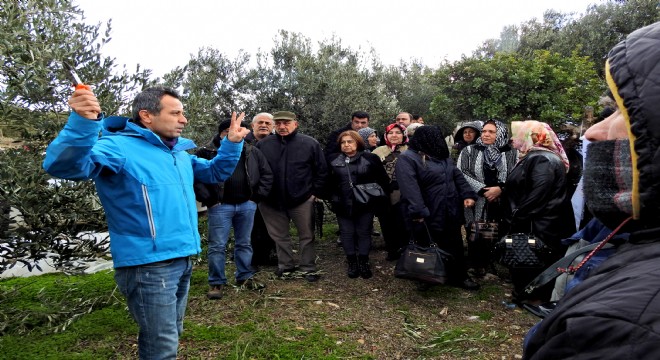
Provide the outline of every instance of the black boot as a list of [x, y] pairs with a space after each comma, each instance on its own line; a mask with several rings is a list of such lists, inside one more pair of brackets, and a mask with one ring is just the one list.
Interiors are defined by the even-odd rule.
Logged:
[[358, 265], [358, 260], [356, 255], [348, 255], [347, 257], [348, 265], [348, 269], [347, 274], [349, 278], [356, 278], [360, 276], [360, 273]]
[[358, 264], [360, 276], [365, 279], [370, 279], [373, 275], [370, 266], [369, 259], [368, 255], [359, 255], [358, 258]]

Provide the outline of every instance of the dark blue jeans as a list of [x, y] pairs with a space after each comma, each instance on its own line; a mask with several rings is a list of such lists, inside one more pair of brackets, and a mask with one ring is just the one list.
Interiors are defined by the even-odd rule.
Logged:
[[207, 210], [209, 231], [208, 240], [208, 262], [209, 270], [208, 279], [209, 285], [223, 285], [227, 283], [225, 271], [226, 253], [226, 246], [228, 241], [230, 230], [233, 226], [235, 239], [234, 258], [236, 266], [235, 280], [240, 281], [253, 277], [254, 271], [251, 265], [253, 252], [250, 239], [255, 213], [257, 206], [253, 200], [238, 204], [218, 204]]
[[192, 267], [192, 262], [189, 257], [172, 259], [138, 266], [115, 268], [115, 279], [119, 289], [126, 298], [130, 313], [139, 326], [138, 349], [140, 359], [176, 359], [179, 338], [183, 330], [183, 320], [187, 303]]

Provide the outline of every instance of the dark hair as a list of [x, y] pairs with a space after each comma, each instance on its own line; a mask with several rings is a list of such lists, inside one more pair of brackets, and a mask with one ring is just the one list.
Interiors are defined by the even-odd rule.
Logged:
[[353, 113], [351, 117], [351, 121], [354, 118], [367, 118], [369, 121], [370, 116], [369, 113], [368, 113], [364, 111], [357, 111]]
[[137, 95], [133, 101], [132, 106], [132, 121], [138, 123], [140, 122], [140, 117], [139, 113], [141, 110], [145, 110], [152, 114], [156, 115], [159, 114], [162, 108], [161, 104], [161, 100], [164, 96], [168, 95], [178, 99], [180, 98], [178, 93], [174, 89], [163, 87], [152, 87], [144, 90]]
[[418, 114], [413, 114], [412, 116], [412, 120], [418, 120], [421, 116]]
[[337, 144], [341, 144], [342, 138], [345, 136], [350, 136], [356, 142], [358, 151], [363, 151], [366, 147], [365, 143], [361, 136], [360, 137], [359, 133], [353, 130], [348, 130], [343, 132], [338, 136], [337, 140]]

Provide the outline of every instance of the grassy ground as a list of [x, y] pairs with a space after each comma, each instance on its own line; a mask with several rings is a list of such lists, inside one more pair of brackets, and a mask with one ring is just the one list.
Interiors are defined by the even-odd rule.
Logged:
[[[272, 272], [276, 267], [263, 267], [255, 277], [267, 287], [259, 291], [230, 286], [223, 299], [218, 301], [207, 300], [206, 266], [201, 264], [195, 268], [179, 355], [181, 359], [512, 359], [520, 358], [522, 337], [536, 319], [518, 308], [510, 309], [501, 303], [510, 300], [510, 286], [495, 276], [489, 274], [481, 281], [482, 289], [477, 292], [442, 286], [419, 292], [414, 282], [393, 278], [394, 263], [386, 261], [382, 240], [376, 239], [371, 256], [375, 274], [371, 280], [350, 279], [346, 276], [343, 251], [335, 245], [334, 234], [317, 242], [318, 262], [323, 276], [318, 283], [308, 283], [298, 276], [283, 280], [275, 278]], [[115, 288], [112, 270], [91, 275], [71, 276], [60, 274], [0, 281], [0, 359], [121, 359], [137, 357], [136, 326], [130, 318], [123, 299]], [[233, 273], [233, 264], [229, 264], [227, 273]]]

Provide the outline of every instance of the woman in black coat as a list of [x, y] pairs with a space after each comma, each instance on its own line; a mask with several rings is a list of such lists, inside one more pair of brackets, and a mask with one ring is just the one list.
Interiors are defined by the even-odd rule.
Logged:
[[340, 232], [340, 239], [348, 260], [348, 270], [347, 275], [351, 278], [361, 277], [366, 279], [372, 276], [369, 261], [369, 255], [374, 214], [377, 207], [382, 205], [389, 199], [385, 196], [374, 199], [365, 204], [360, 203], [355, 200], [352, 187], [357, 184], [378, 183], [387, 193], [388, 189], [389, 178], [378, 156], [364, 151], [365, 144], [361, 136], [353, 130], [341, 132], [337, 140], [342, 153], [330, 162], [330, 179], [327, 183], [330, 187], [332, 210], [336, 213]]
[[[567, 194], [566, 174], [569, 168], [569, 162], [562, 146], [556, 135], [548, 124], [532, 120], [512, 122], [512, 146], [518, 150], [518, 161], [507, 177], [503, 194], [504, 202], [505, 221], [504, 225], [508, 227], [503, 233], [518, 233], [533, 234], [552, 250], [543, 259], [548, 265], [560, 258], [565, 252], [565, 247], [561, 243], [561, 239], [569, 237], [576, 231], [570, 199]], [[537, 268], [514, 268], [510, 269], [516, 300], [549, 301], [552, 284], [526, 296], [521, 290], [545, 268]]]
[[449, 270], [450, 284], [472, 290], [477, 290], [480, 286], [468, 277], [464, 256], [464, 251], [461, 227], [464, 221], [464, 208], [474, 206], [477, 195], [465, 179], [461, 171], [455, 167], [449, 156], [449, 151], [439, 128], [435, 126], [422, 126], [416, 130], [415, 134], [409, 145], [409, 149], [400, 155], [396, 165], [396, 175], [398, 180], [407, 223], [411, 228], [415, 241], [423, 245], [429, 245], [429, 234], [440, 248], [451, 254], [454, 257]]

